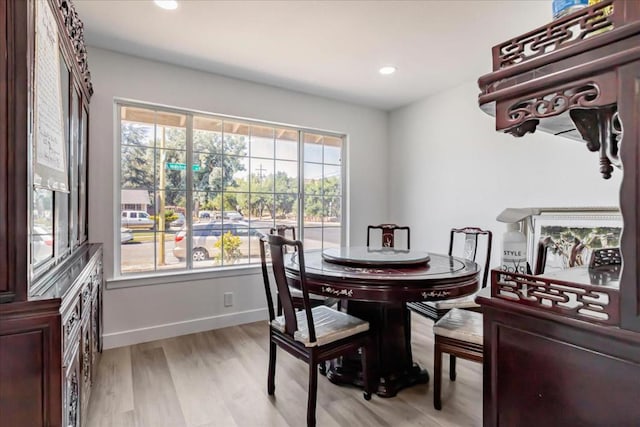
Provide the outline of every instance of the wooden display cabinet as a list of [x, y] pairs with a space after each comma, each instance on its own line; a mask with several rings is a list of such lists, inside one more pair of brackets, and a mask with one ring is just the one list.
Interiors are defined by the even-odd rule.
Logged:
[[81, 426], [86, 415], [91, 387], [101, 347], [102, 261], [102, 245], [88, 243], [87, 226], [87, 172], [89, 101], [93, 91], [87, 66], [82, 24], [69, 0], [5, 0], [0, 3], [0, 20], [4, 31], [0, 37], [0, 168], [3, 172], [0, 176], [0, 426]]
[[585, 142], [587, 149], [598, 153], [600, 173], [607, 179], [614, 173], [621, 173], [620, 208], [624, 224], [621, 240], [622, 269], [593, 278], [600, 271], [587, 268], [564, 276], [551, 274], [536, 276], [493, 271], [490, 293], [477, 297], [484, 313], [484, 426], [588, 425], [607, 426], [639, 425], [640, 413], [637, 399], [640, 394], [640, 242], [639, 238], [640, 171], [640, 1], [606, 0], [493, 47], [493, 72], [480, 78], [480, 107], [496, 116], [496, 129], [519, 137], [539, 129]]

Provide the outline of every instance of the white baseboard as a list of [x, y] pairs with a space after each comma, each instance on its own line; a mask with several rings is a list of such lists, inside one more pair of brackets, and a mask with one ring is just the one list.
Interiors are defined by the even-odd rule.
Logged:
[[265, 309], [257, 309], [247, 311], [195, 319], [143, 328], [111, 333], [103, 335], [103, 348], [107, 349], [125, 346], [183, 335], [259, 321], [267, 319], [267, 314]]

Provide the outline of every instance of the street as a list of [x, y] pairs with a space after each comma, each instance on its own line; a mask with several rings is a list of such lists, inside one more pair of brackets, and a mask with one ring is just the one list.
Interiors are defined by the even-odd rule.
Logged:
[[[160, 262], [160, 254], [156, 254], [160, 248], [160, 233], [141, 230], [133, 230], [134, 240], [121, 245], [121, 273], [130, 273], [156, 270], [154, 259], [158, 258], [158, 269], [186, 269], [186, 262], [178, 260], [173, 254], [177, 230], [170, 230], [165, 233], [164, 249], [165, 249], [164, 263]], [[306, 223], [303, 243], [306, 250], [322, 248], [323, 230], [320, 223]], [[324, 226], [324, 247], [339, 246], [341, 229], [339, 226]], [[252, 221], [251, 226], [265, 233], [269, 233], [269, 228], [274, 224], [270, 221]], [[194, 262], [193, 268], [208, 268], [219, 266], [219, 261], [212, 259]], [[243, 253], [244, 256], [236, 260], [234, 265], [246, 264], [260, 262], [259, 255], [250, 257]], [[258, 251], [251, 248], [251, 253], [257, 255]]]

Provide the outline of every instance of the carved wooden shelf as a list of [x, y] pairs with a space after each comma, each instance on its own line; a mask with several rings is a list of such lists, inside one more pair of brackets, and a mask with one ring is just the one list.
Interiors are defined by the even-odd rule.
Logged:
[[493, 50], [493, 72], [482, 77], [478, 80], [480, 88], [479, 103], [482, 109], [496, 117], [496, 129], [520, 137], [539, 128], [547, 132], [577, 140], [585, 140], [588, 150], [600, 152], [600, 170], [604, 178], [610, 178], [614, 166], [620, 167], [619, 147], [623, 134], [623, 125], [618, 114], [618, 81], [616, 73], [610, 70], [615, 66], [640, 59], [640, 47], [632, 36], [640, 34], [640, 2], [632, 1], [607, 0], [554, 21], [549, 24], [495, 46]]

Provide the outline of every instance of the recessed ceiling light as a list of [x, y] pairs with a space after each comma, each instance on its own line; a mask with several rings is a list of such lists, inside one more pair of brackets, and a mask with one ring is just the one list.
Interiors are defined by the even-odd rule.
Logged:
[[397, 69], [395, 66], [384, 66], [379, 69], [379, 73], [383, 75], [389, 75], [395, 73]]
[[178, 5], [177, 1], [175, 0], [154, 0], [155, 4], [160, 7], [167, 10], [173, 10], [177, 9]]

